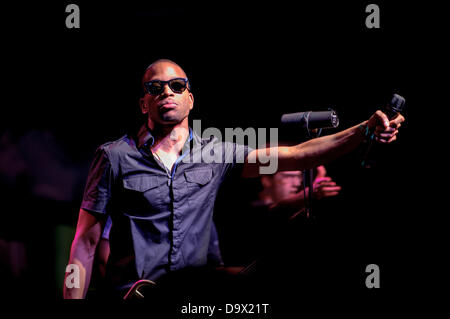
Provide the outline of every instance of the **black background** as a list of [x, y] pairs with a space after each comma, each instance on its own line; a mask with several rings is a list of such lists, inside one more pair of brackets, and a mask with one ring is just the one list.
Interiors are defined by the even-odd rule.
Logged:
[[[372, 307], [393, 303], [399, 296], [416, 297], [425, 293], [423, 285], [436, 283], [434, 277], [443, 272], [434, 255], [435, 233], [429, 229], [438, 224], [434, 201], [438, 193], [428, 194], [432, 177], [442, 170], [439, 165], [433, 167], [426, 162], [435, 146], [437, 131], [424, 121], [435, 106], [430, 97], [438, 90], [435, 74], [444, 68], [437, 61], [445, 53], [439, 49], [443, 39], [439, 5], [422, 5], [405, 2], [377, 2], [381, 10], [381, 29], [365, 28], [365, 7], [371, 2], [317, 2], [313, 4], [220, 2], [200, 5], [182, 4], [76, 1], [81, 10], [81, 29], [66, 29], [65, 24], [67, 2], [60, 3], [18, 4], [4, 7], [3, 76], [7, 83], [1, 125], [19, 135], [31, 129], [49, 129], [75, 160], [89, 159], [98, 145], [119, 138], [137, 120], [141, 77], [147, 65], [159, 58], [170, 58], [184, 68], [191, 82], [196, 103], [190, 119], [202, 119], [202, 127], [279, 127], [280, 114], [299, 111], [335, 109], [340, 117], [340, 130], [361, 122], [386, 103], [393, 92], [405, 96], [407, 103], [406, 120], [395, 143], [381, 150], [377, 167], [367, 171], [358, 167], [359, 155], [357, 151], [327, 165], [328, 173], [343, 189], [339, 197], [319, 204], [315, 221], [302, 237], [297, 250], [280, 264], [298, 263], [299, 277], [276, 286], [284, 299], [269, 301], [293, 311], [302, 311], [290, 301], [290, 288], [323, 304], [333, 300], [354, 301]], [[241, 208], [246, 198], [247, 184], [238, 182], [222, 190], [228, 200], [219, 206], [216, 217], [225, 262], [237, 265], [250, 247], [241, 241], [251, 235], [252, 221]], [[47, 214], [45, 206], [33, 206], [33, 212], [40, 215], [36, 227], [61, 223], [75, 225], [81, 193], [68, 210]], [[365, 266], [372, 263], [381, 266], [381, 289], [371, 291], [365, 287]], [[292, 138], [292, 132], [285, 132], [280, 126], [280, 133]], [[308, 286], [300, 285], [306, 275]], [[312, 286], [317, 295], [308, 294]], [[270, 280], [278, 280], [276, 272]]]

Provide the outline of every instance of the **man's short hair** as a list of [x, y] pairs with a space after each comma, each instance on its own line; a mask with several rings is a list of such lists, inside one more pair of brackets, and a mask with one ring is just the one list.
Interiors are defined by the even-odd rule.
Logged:
[[[182, 67], [175, 62], [169, 59], [163, 58], [161, 59], [156, 60], [149, 65], [144, 73], [144, 74], [155, 64], [163, 62], [170, 63], [180, 68], [185, 74], [187, 80], [188, 78], [189, 87], [190, 90], [190, 82], [189, 80], [186, 73]], [[141, 84], [141, 93], [140, 98], [144, 97], [146, 90], [145, 92], [144, 83], [142, 79]]]

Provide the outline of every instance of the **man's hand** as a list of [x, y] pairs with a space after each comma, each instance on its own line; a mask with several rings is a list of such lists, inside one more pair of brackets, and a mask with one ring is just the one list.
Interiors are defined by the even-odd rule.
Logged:
[[397, 137], [398, 130], [405, 118], [400, 114], [390, 121], [386, 115], [382, 111], [378, 110], [371, 116], [367, 123], [369, 130], [373, 131], [375, 135], [375, 141], [386, 144], [395, 141]]
[[326, 176], [326, 170], [324, 166], [317, 166], [317, 175], [313, 183], [313, 199], [320, 199], [325, 197], [329, 197], [338, 195], [341, 187], [336, 185], [336, 184], [331, 178]]
[[[363, 136], [361, 127], [367, 127], [369, 131], [374, 132], [375, 140], [380, 143], [390, 143], [396, 140], [399, 127], [405, 119], [401, 114], [390, 121], [384, 112], [378, 111], [368, 119], [360, 124], [337, 133], [312, 139], [308, 141], [294, 146], [286, 147], [278, 146], [274, 152], [269, 149], [264, 148], [254, 150], [247, 156], [242, 173], [242, 177], [255, 177], [262, 174], [260, 168], [265, 163], [272, 161], [276, 161], [278, 171], [291, 170], [291, 171], [309, 169], [330, 162], [339, 157], [353, 150], [359, 146], [363, 140]], [[269, 159], [267, 154], [270, 154]]]

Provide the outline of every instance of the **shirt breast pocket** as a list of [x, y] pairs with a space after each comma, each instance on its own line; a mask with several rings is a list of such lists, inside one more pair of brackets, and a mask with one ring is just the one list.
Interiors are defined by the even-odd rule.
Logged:
[[129, 176], [123, 178], [123, 198], [122, 207], [125, 214], [133, 216], [145, 217], [160, 212], [162, 201], [160, 187], [164, 185], [165, 179], [161, 176], [149, 174], [141, 174]]
[[185, 176], [188, 188], [192, 189], [193, 190], [199, 190], [203, 188], [210, 182], [213, 176], [213, 172], [211, 168], [201, 168], [197, 169], [185, 170]]

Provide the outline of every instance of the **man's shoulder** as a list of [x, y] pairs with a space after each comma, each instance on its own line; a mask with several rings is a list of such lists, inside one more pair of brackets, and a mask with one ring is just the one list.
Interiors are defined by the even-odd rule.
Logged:
[[98, 149], [105, 152], [109, 155], [112, 156], [116, 156], [130, 152], [134, 147], [135, 149], [135, 142], [133, 138], [128, 134], [126, 134], [116, 140], [106, 142], [99, 146]]

